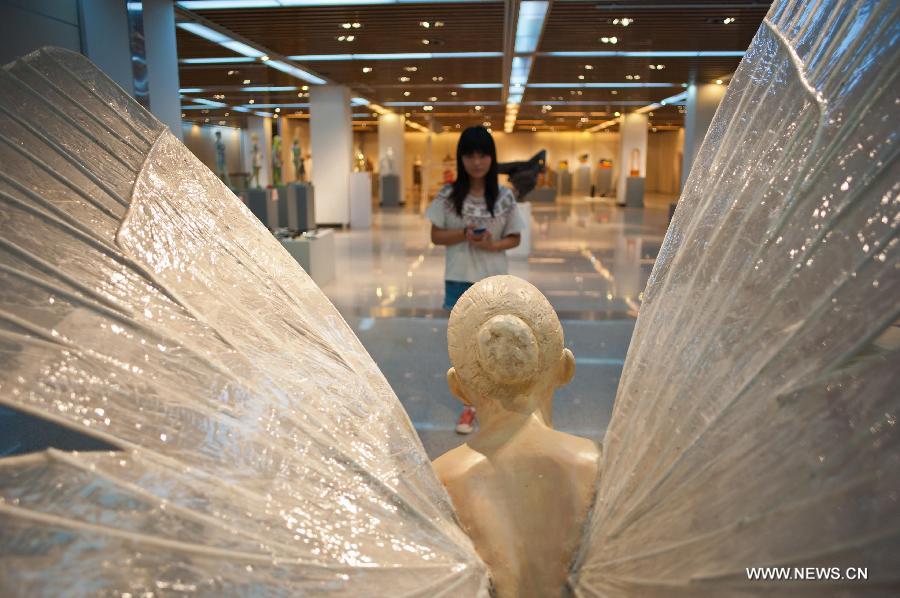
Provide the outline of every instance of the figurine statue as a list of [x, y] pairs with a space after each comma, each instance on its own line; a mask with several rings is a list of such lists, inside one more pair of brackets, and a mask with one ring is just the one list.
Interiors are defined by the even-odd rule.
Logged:
[[215, 138], [216, 162], [216, 174], [225, 184], [230, 186], [230, 182], [226, 162], [226, 148], [225, 144], [222, 140], [222, 136], [220, 131], [215, 131]]
[[273, 177], [272, 185], [277, 187], [282, 185], [282, 166], [283, 162], [281, 154], [282, 148], [280, 135], [274, 135], [272, 143], [272, 155]]
[[356, 160], [355, 172], [366, 172], [366, 158], [361, 146], [359, 146], [356, 151]]
[[380, 174], [382, 175], [395, 174], [394, 165], [394, 152], [392, 147], [388, 147], [384, 156], [381, 160], [380, 165]]
[[446, 487], [465, 530], [472, 539], [478, 554], [489, 565], [498, 597], [561, 596], [595, 491], [600, 450], [593, 441], [554, 430], [551, 421], [553, 390], [568, 383], [574, 375], [575, 361], [572, 352], [564, 347], [563, 333], [558, 317], [547, 299], [532, 284], [513, 276], [493, 276], [477, 283], [462, 296], [451, 314], [448, 326], [448, 346], [452, 366], [446, 375], [451, 392], [461, 401], [477, 409], [481, 428], [465, 444], [442, 455], [433, 464], [439, 479]]
[[295, 178], [297, 182], [304, 182], [304, 174], [302, 164], [302, 149], [297, 138], [295, 138], [292, 143], [291, 148], [292, 163], [294, 170]]
[[509, 178], [509, 182], [515, 191], [517, 200], [522, 201], [528, 193], [534, 189], [537, 184], [539, 175], [545, 171], [546, 165], [546, 150], [541, 150], [527, 161], [507, 162], [498, 164], [498, 172], [501, 174], [507, 174]]
[[259, 174], [260, 174], [262, 159], [261, 150], [259, 146], [259, 139], [257, 134], [253, 133], [251, 136], [252, 141], [251, 158], [251, 186], [255, 186], [255, 188], [261, 188]]

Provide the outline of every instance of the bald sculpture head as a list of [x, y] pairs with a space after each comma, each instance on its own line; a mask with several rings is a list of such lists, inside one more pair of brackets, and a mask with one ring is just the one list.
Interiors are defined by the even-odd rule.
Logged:
[[554, 309], [537, 288], [520, 278], [506, 275], [487, 278], [473, 285], [458, 301], [451, 314], [448, 325], [448, 347], [452, 367], [447, 375], [451, 391], [464, 402], [483, 409], [498, 400], [506, 410], [521, 411], [533, 408], [541, 396], [568, 382], [574, 373], [574, 359], [570, 351], [565, 349], [562, 328]]

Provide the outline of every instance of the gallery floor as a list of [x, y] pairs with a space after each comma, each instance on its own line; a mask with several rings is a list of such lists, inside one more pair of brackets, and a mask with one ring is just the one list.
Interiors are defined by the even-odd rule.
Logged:
[[[657, 195], [648, 197], [645, 209], [619, 208], [606, 198], [563, 198], [554, 204], [534, 205], [532, 216], [532, 249], [530, 257], [510, 259], [510, 273], [532, 282], [546, 295], [560, 315], [568, 347], [574, 351], [578, 368], [573, 382], [557, 392], [554, 410], [555, 428], [600, 440], [605, 432], [644, 287], [666, 231], [669, 205], [677, 197]], [[444, 376], [450, 364], [446, 346], [447, 311], [442, 310], [444, 249], [429, 244], [429, 224], [415, 207], [376, 210], [370, 230], [349, 230], [336, 234], [337, 279], [322, 287], [359, 336], [403, 403], [432, 458], [465, 441], [465, 437], [456, 435], [453, 428], [461, 407], [448, 391]]]

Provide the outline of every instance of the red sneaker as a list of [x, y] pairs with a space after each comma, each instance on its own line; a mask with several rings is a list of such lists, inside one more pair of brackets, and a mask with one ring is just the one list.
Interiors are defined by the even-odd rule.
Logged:
[[475, 408], [471, 407], [465, 407], [459, 418], [455, 429], [458, 434], [468, 434], [472, 432], [475, 419]]

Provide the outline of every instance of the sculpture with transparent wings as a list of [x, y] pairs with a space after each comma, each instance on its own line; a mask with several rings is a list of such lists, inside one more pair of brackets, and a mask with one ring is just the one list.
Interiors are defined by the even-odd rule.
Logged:
[[[191, 592], [234, 594], [488, 595], [489, 580], [395, 395], [338, 312], [231, 193], [155, 120], [83, 58], [57, 50], [43, 50], [4, 68], [0, 90], [0, 403], [93, 436], [119, 450], [84, 453], [54, 451], [0, 460], [0, 584], [21, 594]], [[583, 596], [709, 596], [852, 591], [853, 580], [767, 583], [749, 580], [745, 568], [761, 566], [859, 566], [870, 570], [866, 588], [891, 592], [898, 548], [897, 320], [900, 310], [896, 102], [899, 26], [897, 3], [833, 1], [775, 4], [742, 63], [702, 147], [648, 285], [606, 439], [597, 503], [571, 578], [572, 591]]]

